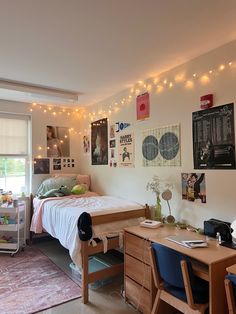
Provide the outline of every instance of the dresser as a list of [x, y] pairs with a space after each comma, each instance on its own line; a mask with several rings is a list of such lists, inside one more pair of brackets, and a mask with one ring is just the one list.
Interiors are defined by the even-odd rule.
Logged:
[[[149, 251], [148, 249], [152, 241], [148, 240], [150, 229], [139, 227], [142, 232], [138, 236], [136, 227], [134, 228], [126, 228], [124, 235], [124, 278], [125, 296], [125, 300], [130, 303], [139, 311], [145, 314], [151, 314], [152, 307], [156, 294], [156, 289], [155, 287], [150, 264]], [[174, 309], [167, 304], [163, 302], [160, 307], [160, 313], [165, 314], [180, 313]]]
[[125, 266], [124, 272], [125, 295], [126, 300], [134, 305], [136, 309], [144, 313], [151, 313], [152, 306], [156, 293], [151, 271], [149, 255], [148, 248], [150, 246], [150, 242], [141, 237], [135, 235], [125, 230], [124, 238], [125, 248], [124, 262]]

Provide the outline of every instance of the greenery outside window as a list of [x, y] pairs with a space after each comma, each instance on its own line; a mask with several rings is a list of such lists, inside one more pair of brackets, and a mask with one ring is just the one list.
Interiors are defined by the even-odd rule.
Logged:
[[29, 130], [30, 126], [30, 116], [10, 114], [0, 113], [0, 188], [4, 191], [11, 191], [15, 194], [20, 194], [23, 192], [27, 194], [29, 193], [30, 180], [29, 171], [30, 150], [29, 147], [30, 134]]

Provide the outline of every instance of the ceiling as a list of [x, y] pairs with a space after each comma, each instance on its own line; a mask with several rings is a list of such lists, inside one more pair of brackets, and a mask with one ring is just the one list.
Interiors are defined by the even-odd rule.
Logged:
[[[97, 0], [0, 0], [0, 78], [77, 92], [79, 96], [77, 105], [81, 106], [90, 105], [106, 98], [126, 88], [139, 81], [171, 68], [226, 43], [236, 39], [236, 0], [230, 0]], [[0, 91], [0, 99], [12, 99], [24, 101], [23, 96], [12, 92]], [[28, 98], [29, 102], [35, 100]]]

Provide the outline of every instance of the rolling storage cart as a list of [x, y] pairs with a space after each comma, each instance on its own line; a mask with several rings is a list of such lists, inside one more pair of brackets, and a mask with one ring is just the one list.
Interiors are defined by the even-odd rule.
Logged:
[[12, 258], [21, 248], [23, 250], [25, 246], [26, 240], [26, 206], [25, 202], [15, 202], [9, 206], [3, 206], [5, 205], [0, 206], [0, 253], [6, 253], [11, 254]]

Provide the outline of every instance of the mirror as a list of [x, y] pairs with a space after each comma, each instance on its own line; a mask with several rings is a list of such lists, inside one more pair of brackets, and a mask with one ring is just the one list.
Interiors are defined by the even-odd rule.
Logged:
[[172, 197], [172, 192], [168, 189], [166, 190], [162, 193], [162, 198], [167, 201], [168, 206], [169, 210], [169, 214], [166, 218], [167, 223], [170, 223], [171, 224], [175, 222], [175, 219], [173, 215], [172, 217], [170, 205], [169, 203], [169, 199], [170, 201]]

